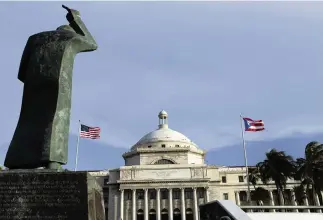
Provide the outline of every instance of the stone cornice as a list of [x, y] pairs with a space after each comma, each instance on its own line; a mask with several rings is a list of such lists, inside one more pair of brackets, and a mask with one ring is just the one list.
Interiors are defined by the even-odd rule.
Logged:
[[205, 188], [209, 188], [209, 186], [204, 184], [199, 185], [195, 185], [193, 186], [188, 184], [186, 185], [177, 186], [175, 185], [169, 185], [161, 187], [156, 185], [157, 186], [150, 185], [152, 186], [134, 186], [120, 185], [120, 190], [143, 190], [148, 189], [146, 190], [153, 189], [159, 190], [162, 189], [172, 189], [172, 192], [175, 189], [188, 189]]
[[182, 147], [175, 147], [173, 148], [138, 148], [134, 151], [129, 151], [123, 154], [123, 158], [127, 158], [127, 157], [140, 154], [151, 153], [157, 153], [174, 152], [189, 152], [194, 153], [200, 155], [205, 155], [206, 153], [207, 152], [199, 149], [194, 149], [187, 147], [188, 148]]
[[132, 150], [137, 147], [143, 146], [144, 145], [160, 143], [179, 143], [187, 145], [191, 145], [197, 148], [199, 148], [197, 144], [191, 141], [190, 142], [183, 140], [185, 141], [181, 140], [176, 140], [166, 139], [168, 140], [162, 139], [156, 139], [149, 141], [144, 141], [146, 142], [142, 144], [138, 143], [137, 143], [131, 147], [131, 151]]
[[[247, 183], [221, 183], [221, 181], [218, 181], [218, 185], [217, 183], [216, 186], [221, 187], [233, 187], [237, 188], [242, 187], [247, 187]], [[256, 187], [260, 187], [264, 188], [269, 187], [276, 187], [274, 183], [269, 183], [265, 184], [261, 183], [257, 183]], [[293, 182], [289, 182], [286, 184], [286, 188], [291, 187], [289, 186], [297, 185], [295, 186], [299, 185], [299, 183]], [[250, 184], [250, 188], [253, 189], [253, 185]], [[211, 181], [210, 182], [211, 184]]]
[[203, 164], [166, 164], [154, 165], [148, 164], [146, 165], [140, 165], [124, 166], [120, 166], [122, 167], [118, 168], [118, 171], [129, 170], [159, 170], [163, 171], [167, 169], [197, 169], [202, 168], [207, 169], [208, 167], [207, 165]]
[[190, 183], [194, 182], [195, 183], [199, 183], [197, 182], [204, 183], [208, 183], [210, 179], [209, 178], [205, 178], [203, 179], [191, 179], [171, 180], [118, 180], [117, 183], [122, 184], [139, 184], [137, 183], [144, 184], [142, 183], [146, 184], [159, 183], [157, 184], [174, 183], [186, 183], [184, 182]]

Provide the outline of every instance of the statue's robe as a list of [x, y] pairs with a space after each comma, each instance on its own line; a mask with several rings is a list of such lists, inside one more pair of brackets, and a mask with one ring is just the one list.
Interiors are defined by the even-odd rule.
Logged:
[[57, 30], [53, 31], [42, 32], [31, 36], [28, 40], [21, 60], [18, 77], [24, 84], [23, 96], [20, 117], [6, 156], [4, 165], [10, 169], [27, 169], [47, 166], [51, 162], [57, 162], [61, 164], [66, 164], [68, 157], [68, 147], [70, 116], [72, 87], [72, 72], [75, 55], [80, 52], [91, 51], [95, 50], [97, 46], [91, 35], [81, 35], [73, 31], [65, 30]]

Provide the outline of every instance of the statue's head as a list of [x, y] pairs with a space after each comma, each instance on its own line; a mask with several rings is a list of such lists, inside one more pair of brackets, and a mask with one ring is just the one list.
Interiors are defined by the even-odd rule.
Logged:
[[73, 31], [74, 33], [74, 29], [69, 25], [63, 25], [61, 26], [60, 26], [56, 29], [59, 30], [64, 30]]

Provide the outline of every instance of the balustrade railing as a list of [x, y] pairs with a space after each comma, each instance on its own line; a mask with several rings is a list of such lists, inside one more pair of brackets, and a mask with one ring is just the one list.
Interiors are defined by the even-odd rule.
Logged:
[[247, 205], [241, 205], [240, 208], [246, 212], [311, 212], [322, 213], [323, 209], [323, 206], [265, 206]]

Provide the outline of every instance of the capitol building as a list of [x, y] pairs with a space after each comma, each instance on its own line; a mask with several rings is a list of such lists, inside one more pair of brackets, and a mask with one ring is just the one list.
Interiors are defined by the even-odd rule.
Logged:
[[[93, 173], [102, 185], [107, 219], [112, 220], [198, 220], [199, 216], [198, 205], [214, 200], [232, 200], [238, 205], [242, 206], [247, 204], [247, 185], [245, 175], [246, 171], [243, 166], [239, 167], [216, 166], [205, 164], [206, 151], [202, 150], [197, 144], [181, 133], [171, 129], [168, 125], [168, 115], [164, 110], [158, 114], [159, 122], [158, 128], [142, 137], [130, 150], [122, 155], [125, 161], [125, 165], [117, 168], [104, 171], [97, 171]], [[276, 187], [272, 182], [263, 187], [268, 190], [268, 199], [262, 203], [265, 205], [274, 205], [278, 204], [278, 199]], [[297, 183], [291, 180], [287, 186], [286, 193], [292, 198], [295, 194], [292, 189]], [[290, 205], [295, 205], [295, 199], [292, 199]]]

